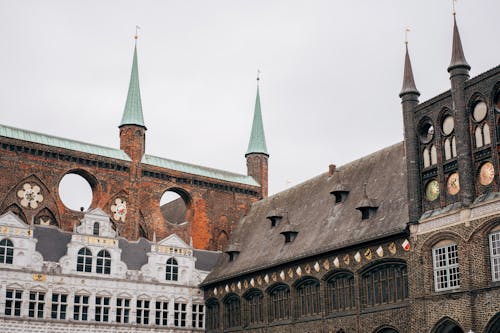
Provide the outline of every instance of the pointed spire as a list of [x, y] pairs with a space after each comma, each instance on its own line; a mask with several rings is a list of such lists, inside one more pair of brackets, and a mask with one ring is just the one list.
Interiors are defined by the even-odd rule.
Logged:
[[142, 107], [141, 97], [140, 93], [139, 80], [137, 58], [137, 34], [135, 37], [136, 40], [134, 48], [134, 52], [132, 68], [129, 87], [128, 92], [126, 103], [121, 122], [119, 127], [126, 125], [135, 125], [145, 127], [143, 116]]
[[454, 19], [453, 38], [452, 55], [449, 67], [448, 68], [448, 72], [455, 68], [460, 67], [467, 68], [465, 69], [470, 70], [470, 66], [467, 62], [465, 58], [463, 49], [460, 36], [457, 25], [456, 19], [456, 15], [454, 12], [453, 15]]
[[401, 97], [406, 94], [411, 93], [413, 93], [419, 96], [420, 94], [415, 84], [409, 53], [408, 48], [408, 42], [406, 39], [405, 43], [406, 51], [405, 57], [404, 74], [403, 85], [401, 91], [399, 95]]
[[253, 122], [252, 127], [250, 139], [246, 155], [254, 153], [260, 153], [264, 154], [269, 155], [267, 149], [265, 137], [262, 117], [261, 110], [259, 88], [259, 81], [260, 79], [258, 75], [257, 80], [257, 92], [255, 105]]

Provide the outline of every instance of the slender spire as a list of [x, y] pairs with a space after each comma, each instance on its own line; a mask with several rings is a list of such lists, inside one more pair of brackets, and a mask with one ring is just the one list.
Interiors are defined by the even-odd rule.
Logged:
[[137, 59], [137, 30], [136, 30], [134, 51], [132, 68], [129, 87], [128, 92], [126, 103], [121, 122], [119, 127], [126, 125], [135, 125], [145, 127], [143, 116], [139, 82], [138, 68]]
[[[405, 37], [405, 44], [406, 52], [405, 57], [404, 74], [403, 83], [401, 91], [399, 95], [401, 97], [406, 94], [411, 93], [413, 93], [419, 96], [420, 94], [415, 84], [409, 53], [408, 48], [408, 42], [407, 37]], [[406, 28], [405, 35], [406, 36], [406, 33], [410, 30]]]
[[246, 155], [254, 153], [260, 153], [264, 154], [269, 155], [267, 149], [262, 118], [260, 101], [259, 86], [260, 76], [259, 78], [260, 71], [258, 71], [257, 84], [257, 92], [255, 105], [253, 122], [252, 127], [250, 139]]
[[467, 68], [465, 69], [470, 70], [470, 66], [467, 62], [465, 58], [463, 49], [460, 36], [457, 25], [455, 12], [453, 12], [454, 23], [453, 34], [453, 38], [452, 55], [449, 67], [448, 68], [448, 72], [455, 68], [460, 67]]

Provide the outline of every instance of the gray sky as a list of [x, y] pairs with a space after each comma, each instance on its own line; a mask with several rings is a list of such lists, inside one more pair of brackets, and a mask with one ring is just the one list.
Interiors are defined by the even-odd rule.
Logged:
[[[450, 88], [446, 69], [450, 61], [452, 28], [451, 0], [309, 1], [273, 0], [183, 1], [40, 1], [0, 0], [0, 29], [2, 36], [0, 91], [0, 123], [107, 146], [119, 147], [118, 127], [125, 102], [131, 67], [135, 24], [141, 26], [138, 48], [140, 80], [145, 121], [148, 128], [146, 153], [241, 173], [246, 173], [244, 154], [248, 143], [256, 91], [255, 77], [258, 67], [262, 71], [261, 100], [268, 147], [270, 154], [270, 192], [274, 193], [326, 171], [329, 163], [340, 165], [402, 140], [403, 130], [399, 94], [403, 77], [404, 27], [410, 26], [409, 44], [417, 87], [422, 94], [420, 101], [424, 101]], [[499, 0], [462, 0], [457, 3], [457, 18], [467, 60], [472, 67], [471, 75], [475, 76], [499, 64], [500, 52], [498, 16], [500, 5]]]

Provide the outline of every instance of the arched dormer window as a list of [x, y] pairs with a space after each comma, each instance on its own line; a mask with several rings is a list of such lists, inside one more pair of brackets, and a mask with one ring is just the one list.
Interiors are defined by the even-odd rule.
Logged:
[[81, 248], [78, 253], [77, 258], [77, 271], [80, 272], [85, 272], [90, 273], [92, 270], [92, 252], [87, 248]]
[[98, 253], [97, 258], [96, 269], [96, 273], [103, 274], [110, 274], [111, 270], [111, 256], [108, 251], [104, 250], [102, 250]]
[[100, 232], [100, 224], [98, 222], [94, 222], [93, 227], [93, 235], [99, 236]]
[[354, 277], [352, 273], [348, 272], [337, 272], [327, 279], [325, 294], [326, 294], [326, 309], [328, 314], [350, 311], [355, 309], [355, 302]]
[[320, 284], [318, 280], [313, 278], [306, 278], [297, 284], [296, 289], [297, 294], [296, 303], [297, 315], [301, 317], [305, 317], [312, 316], [320, 314], [321, 309], [320, 302]]
[[434, 279], [435, 291], [441, 291], [460, 288], [459, 262], [458, 257], [458, 247], [455, 242], [446, 240], [438, 243], [432, 248], [433, 264]]
[[166, 263], [166, 280], [169, 281], [178, 281], [178, 264], [175, 258], [169, 258]]
[[261, 323], [264, 321], [263, 293], [257, 289], [250, 289], [244, 296], [245, 301], [244, 304], [245, 322], [247, 325], [251, 325]]
[[272, 287], [268, 292], [269, 295], [268, 300], [268, 314], [269, 322], [271, 322], [289, 319], [291, 317], [290, 294], [290, 289], [287, 285], [283, 284], [279, 284]]
[[224, 328], [232, 328], [241, 326], [241, 308], [240, 297], [235, 294], [230, 294], [225, 298], [224, 303]]
[[215, 299], [211, 299], [207, 300], [206, 305], [207, 312], [206, 319], [206, 327], [208, 331], [218, 329], [220, 325], [219, 315], [219, 302]]
[[0, 241], [0, 264], [11, 264], [13, 263], [14, 253], [14, 246], [12, 241], [6, 238]]
[[402, 302], [408, 299], [408, 284], [407, 265], [403, 262], [396, 262], [392, 263], [383, 263], [372, 267], [361, 275], [361, 301], [364, 308], [374, 307], [389, 304]]

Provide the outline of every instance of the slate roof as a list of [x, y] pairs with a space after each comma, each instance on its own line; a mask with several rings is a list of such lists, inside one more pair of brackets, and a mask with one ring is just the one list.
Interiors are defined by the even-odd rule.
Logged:
[[[405, 232], [408, 220], [406, 169], [403, 142], [389, 147], [357, 160], [336, 169], [332, 177], [325, 173], [284, 191], [252, 204], [250, 211], [237, 225], [232, 234], [231, 243], [237, 243], [240, 250], [238, 257], [230, 263], [227, 255], [221, 255], [216, 266], [202, 284], [205, 285], [243, 274], [256, 271], [298, 259], [303, 258], [380, 238]], [[273, 215], [277, 210], [287, 214], [288, 221], [299, 234], [293, 242], [285, 244], [280, 225], [272, 229], [268, 216]], [[364, 186], [365, 182], [367, 195], [377, 203], [378, 209], [373, 216], [365, 220], [361, 220], [361, 214], [356, 208], [364, 198]], [[343, 203], [335, 204], [335, 198], [330, 192], [340, 184], [350, 192]]]
[[[34, 237], [37, 241], [35, 250], [42, 255], [44, 261], [57, 262], [67, 253], [67, 245], [71, 242], [72, 233], [66, 232], [51, 226], [37, 226], [34, 227]], [[142, 237], [137, 241], [129, 241], [123, 238], [119, 238], [119, 247], [122, 251], [121, 255], [121, 259], [127, 266], [128, 270], [139, 270], [143, 265], [147, 263], [147, 253], [150, 252], [152, 243]], [[201, 250], [194, 250], [193, 254], [196, 259], [195, 268], [200, 270], [209, 271], [215, 264], [222, 253], [218, 252]]]

